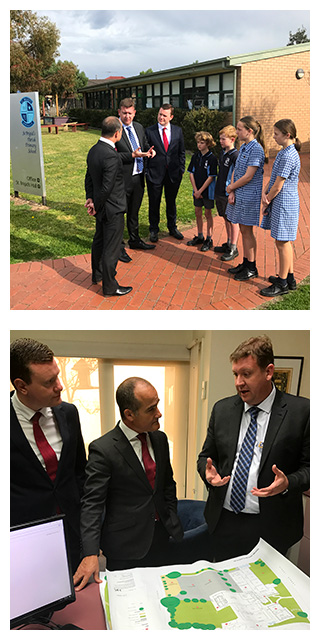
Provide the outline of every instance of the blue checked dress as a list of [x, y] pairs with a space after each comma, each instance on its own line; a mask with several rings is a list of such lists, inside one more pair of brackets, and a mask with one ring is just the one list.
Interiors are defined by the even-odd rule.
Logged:
[[261, 197], [263, 177], [263, 169], [265, 157], [263, 147], [254, 139], [248, 143], [241, 146], [239, 152], [235, 165], [234, 176], [233, 182], [244, 176], [249, 166], [255, 166], [257, 169], [254, 176], [250, 182], [234, 191], [235, 197], [235, 205], [228, 204], [226, 210], [226, 216], [230, 222], [251, 226], [255, 225], [259, 227]]
[[280, 192], [270, 203], [268, 215], [264, 216], [261, 223], [262, 229], [271, 229], [271, 236], [275, 239], [281, 241], [286, 241], [295, 240], [297, 232], [299, 215], [299, 206], [298, 183], [300, 168], [300, 159], [293, 143], [287, 147], [282, 149], [277, 155], [273, 165], [269, 186], [269, 191], [278, 176], [285, 178], [283, 186]]

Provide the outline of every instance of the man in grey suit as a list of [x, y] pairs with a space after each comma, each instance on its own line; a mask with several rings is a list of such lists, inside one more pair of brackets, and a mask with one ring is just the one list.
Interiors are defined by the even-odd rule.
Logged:
[[165, 433], [159, 430], [159, 421], [161, 414], [158, 408], [159, 399], [156, 389], [146, 380], [139, 378], [128, 378], [117, 388], [116, 397], [122, 418], [115, 428], [90, 444], [86, 473], [86, 480], [81, 512], [81, 538], [84, 557], [73, 578], [77, 590], [83, 589], [93, 573], [95, 581], [99, 582], [98, 556], [100, 547], [107, 559], [107, 569], [120, 570], [128, 568], [166, 564], [169, 551], [169, 536], [180, 541], [184, 535], [177, 513], [176, 487], [170, 462], [168, 443]]
[[230, 356], [238, 396], [234, 396], [218, 401], [213, 408], [205, 441], [198, 459], [198, 470], [208, 490], [208, 498], [205, 510], [205, 515], [213, 541], [213, 553], [216, 561], [249, 553], [261, 537], [272, 546], [285, 555], [289, 547], [296, 543], [303, 536], [303, 516], [302, 493], [310, 487], [310, 460], [309, 441], [310, 437], [309, 400], [278, 391], [273, 384], [274, 361], [272, 345], [267, 335], [246, 340]]
[[[118, 112], [119, 118], [123, 126], [123, 134], [120, 140], [115, 144], [123, 164], [123, 171], [127, 201], [127, 225], [129, 236], [129, 248], [139, 250], [151, 250], [155, 248], [155, 244], [148, 244], [141, 239], [139, 233], [139, 221], [138, 216], [144, 193], [144, 157], [154, 157], [155, 153], [148, 143], [143, 126], [134, 120], [136, 112], [133, 99], [131, 98], [125, 98], [120, 102]], [[131, 259], [125, 251], [123, 242], [120, 260], [127, 262]]]
[[102, 278], [103, 295], [108, 296], [128, 294], [133, 288], [119, 285], [115, 277], [116, 273], [116, 266], [119, 258], [124, 225], [124, 214], [126, 210], [126, 198], [123, 174], [122, 162], [115, 148], [115, 143], [121, 139], [122, 131], [122, 125], [118, 118], [111, 116], [103, 119], [101, 136], [97, 143], [90, 149], [87, 158], [87, 169], [85, 178], [86, 206], [90, 215], [94, 215], [96, 219], [96, 230], [92, 245], [91, 259], [92, 263], [92, 283], [97, 284]]

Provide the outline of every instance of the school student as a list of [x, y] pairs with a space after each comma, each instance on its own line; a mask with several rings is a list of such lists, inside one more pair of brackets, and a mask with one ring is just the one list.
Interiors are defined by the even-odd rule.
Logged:
[[291, 290], [296, 288], [296, 283], [293, 271], [293, 251], [291, 241], [295, 240], [298, 226], [299, 212], [298, 180], [300, 169], [300, 163], [299, 152], [301, 144], [298, 138], [294, 122], [289, 119], [281, 119], [274, 124], [274, 141], [283, 147], [278, 153], [274, 162], [270, 180], [264, 189], [262, 196], [262, 203], [264, 207], [263, 216], [261, 227], [265, 229], [271, 229], [271, 235], [275, 240], [279, 256], [279, 276], [269, 276], [270, 286], [261, 290], [260, 294], [267, 297], [271, 297], [286, 294]]
[[[212, 210], [214, 206], [215, 181], [217, 174], [217, 159], [210, 149], [216, 145], [210, 133], [204, 131], [196, 132], [195, 138], [197, 143], [198, 152], [194, 153], [191, 159], [188, 169], [190, 179], [193, 189], [193, 197], [198, 234], [191, 240], [186, 243], [190, 246], [202, 244], [201, 251], [208, 251], [212, 246], [212, 235], [213, 223]], [[205, 215], [207, 226], [207, 234], [205, 239], [203, 233], [203, 227], [202, 210], [204, 206]]]
[[234, 275], [235, 280], [243, 281], [258, 276], [258, 271], [256, 267], [256, 241], [253, 231], [253, 226], [259, 226], [260, 210], [263, 176], [263, 170], [264, 162], [267, 162], [266, 151], [263, 132], [260, 123], [251, 116], [245, 116], [239, 120], [236, 131], [239, 141], [244, 143], [240, 148], [231, 182], [226, 190], [229, 195], [226, 213], [228, 220], [233, 223], [239, 223], [243, 247], [243, 263], [227, 270]]
[[219, 169], [215, 191], [215, 201], [218, 214], [224, 219], [227, 236], [227, 241], [222, 243], [222, 245], [214, 247], [214, 251], [218, 253], [222, 253], [221, 261], [229, 261], [238, 256], [237, 244], [239, 233], [239, 225], [229, 222], [226, 216], [226, 209], [228, 202], [228, 195], [226, 192], [226, 188], [230, 183], [236, 160], [238, 156], [238, 151], [235, 147], [235, 143], [237, 136], [235, 126], [228, 125], [219, 131], [219, 139], [222, 150], [219, 159]]

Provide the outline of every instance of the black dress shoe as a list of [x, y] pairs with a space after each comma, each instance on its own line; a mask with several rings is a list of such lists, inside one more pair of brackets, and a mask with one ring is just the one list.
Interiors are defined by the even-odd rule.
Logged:
[[195, 235], [191, 241], [190, 239], [187, 243], [187, 246], [195, 246], [199, 244], [203, 244], [204, 242], [204, 238], [202, 237], [201, 239], [197, 234], [196, 237]]
[[270, 285], [270, 286], [259, 291], [260, 295], [267, 297], [273, 297], [286, 294], [289, 293], [289, 288], [287, 283], [284, 287], [278, 282], [274, 282], [274, 283]]
[[108, 294], [102, 294], [106, 297], [113, 296], [117, 295], [118, 296], [126, 295], [132, 291], [132, 287], [131, 286], [127, 287], [119, 286], [114, 293]]
[[224, 261], [229, 261], [233, 259], [239, 255], [237, 248], [233, 249], [228, 248], [225, 253], [221, 256], [221, 260]]
[[170, 235], [176, 238], [177, 239], [182, 240], [184, 238], [183, 234], [179, 231], [177, 230], [179, 229], [175, 229], [171, 231], [169, 231], [169, 235]]
[[254, 277], [258, 277], [258, 272], [256, 268], [252, 270], [247, 266], [245, 266], [242, 270], [235, 274], [234, 279], [238, 281], [244, 281]]
[[128, 262], [132, 261], [132, 258], [129, 256], [124, 248], [122, 248], [121, 251], [119, 258], [119, 260], [125, 263], [130, 263]]
[[[289, 291], [290, 290], [296, 290], [297, 286], [296, 281], [294, 278], [291, 282], [287, 282]], [[270, 282], [273, 284], [278, 282], [278, 276], [271, 276], [268, 278], [269, 282]]]
[[98, 283], [102, 281], [102, 275], [101, 277], [97, 277], [97, 278], [92, 277], [92, 283], [93, 285], [97, 285]]
[[129, 240], [129, 245], [131, 249], [142, 250], [150, 250], [155, 249], [155, 246], [154, 245], [145, 243], [142, 239], [139, 238], [137, 241], [131, 243]]
[[224, 253], [225, 253], [229, 247], [228, 243], [226, 242], [219, 246], [215, 246], [213, 250], [215, 251], [213, 252]]
[[228, 272], [232, 274], [236, 274], [240, 272], [244, 267], [244, 265], [245, 264], [241, 263], [237, 265], [237, 266], [229, 268], [228, 271]]
[[155, 243], [158, 242], [158, 234], [155, 232], [150, 232], [150, 241]]

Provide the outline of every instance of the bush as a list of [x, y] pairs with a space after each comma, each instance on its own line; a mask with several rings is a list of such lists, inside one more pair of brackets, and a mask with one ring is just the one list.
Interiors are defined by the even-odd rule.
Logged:
[[196, 132], [203, 131], [209, 132], [212, 136], [217, 145], [215, 148], [215, 153], [219, 155], [220, 146], [219, 141], [219, 132], [229, 121], [229, 112], [220, 112], [216, 110], [210, 110], [206, 107], [202, 107], [198, 110], [192, 110], [186, 113], [182, 125], [186, 149], [194, 152], [197, 148], [196, 142], [194, 137]]

